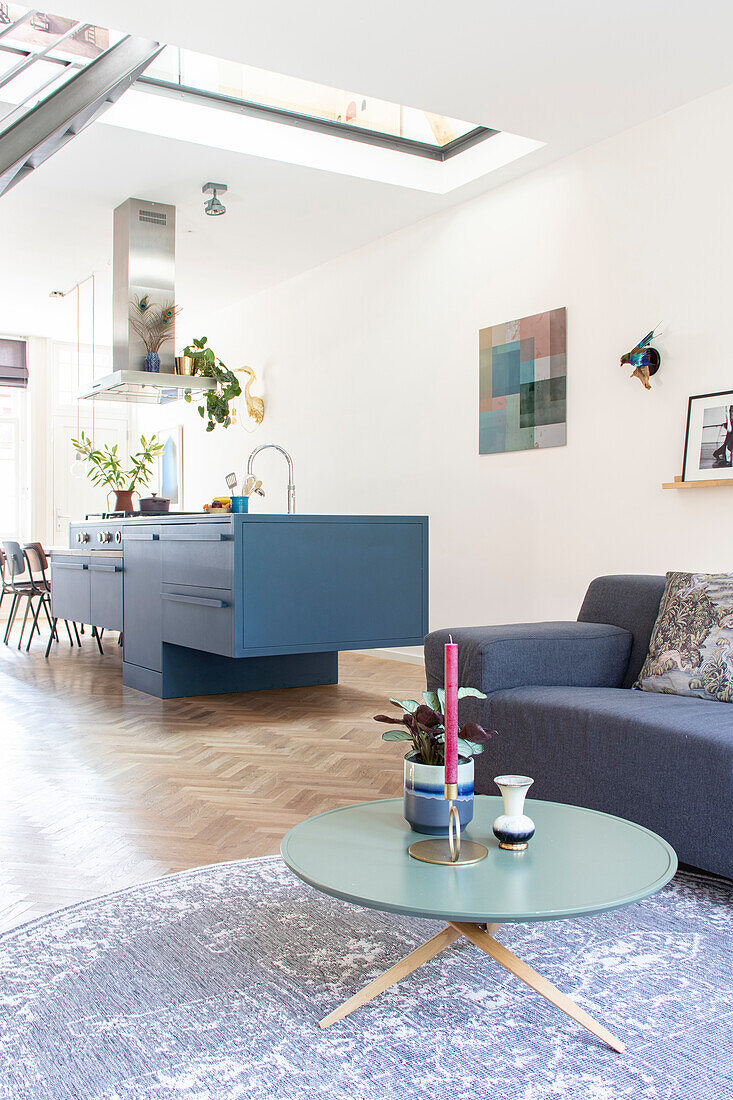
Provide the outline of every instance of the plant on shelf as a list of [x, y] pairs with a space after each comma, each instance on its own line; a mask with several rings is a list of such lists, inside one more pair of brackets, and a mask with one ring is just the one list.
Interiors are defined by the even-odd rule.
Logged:
[[[400, 708], [403, 712], [401, 717], [380, 714], [373, 717], [375, 721], [392, 725], [399, 724], [403, 728], [386, 730], [382, 735], [383, 741], [396, 742], [403, 741], [412, 743], [416, 763], [443, 766], [445, 762], [445, 719], [444, 715], [445, 695], [443, 690], [422, 692], [423, 701], [390, 699], [391, 703]], [[467, 722], [458, 731], [458, 756], [468, 759], [482, 752], [496, 731], [487, 731], [477, 723]], [[485, 699], [486, 695], [475, 688], [458, 688], [458, 700], [468, 697]]]
[[[199, 414], [207, 419], [206, 431], [211, 432], [218, 423], [227, 429], [231, 423], [230, 403], [243, 392], [235, 373], [224, 364], [207, 345], [207, 337], [194, 339], [193, 344], [185, 348], [184, 353], [194, 361], [194, 374], [215, 379], [217, 388], [206, 391], [204, 395], [205, 404], [198, 407]], [[187, 393], [183, 396], [187, 402], [191, 402], [191, 394]]]
[[175, 329], [174, 322], [181, 308], [172, 302], [156, 305], [150, 302], [149, 295], [135, 297], [130, 304], [130, 324], [145, 346], [147, 353], [145, 363], [146, 370], [158, 372], [160, 363], [159, 352], [164, 343], [173, 338]]
[[99, 448], [94, 445], [94, 441], [82, 431], [79, 439], [71, 439], [72, 444], [79, 458], [88, 462], [89, 466], [87, 475], [93, 484], [107, 486], [110, 491], [114, 491], [117, 497], [116, 510], [125, 511], [132, 511], [132, 493], [140, 487], [147, 486], [151, 480], [155, 459], [163, 453], [165, 447], [154, 434], [148, 439], [142, 434], [140, 438], [140, 450], [129, 458], [130, 465], [127, 469], [123, 467], [117, 444], [112, 445], [106, 444]]

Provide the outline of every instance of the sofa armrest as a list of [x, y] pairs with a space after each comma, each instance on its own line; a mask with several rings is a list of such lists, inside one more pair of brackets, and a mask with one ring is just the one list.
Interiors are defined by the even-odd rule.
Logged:
[[633, 640], [631, 632], [615, 626], [585, 622], [546, 622], [531, 624], [473, 627], [434, 631], [425, 638], [425, 659], [428, 687], [431, 691], [443, 684], [443, 646], [451, 637], [459, 646], [459, 683], [489, 693], [521, 686], [561, 686], [620, 687], [624, 679]]

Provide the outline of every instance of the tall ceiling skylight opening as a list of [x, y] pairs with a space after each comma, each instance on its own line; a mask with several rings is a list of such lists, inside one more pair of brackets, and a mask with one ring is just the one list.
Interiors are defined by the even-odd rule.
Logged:
[[[412, 106], [396, 104], [357, 91], [336, 88], [166, 45], [123, 95], [105, 112], [102, 123], [196, 144], [442, 194], [485, 175], [540, 147], [542, 143], [500, 131], [489, 122], [461, 120]], [[126, 38], [121, 33], [0, 1], [0, 98], [5, 104], [0, 131], [70, 79], [75, 73]]]

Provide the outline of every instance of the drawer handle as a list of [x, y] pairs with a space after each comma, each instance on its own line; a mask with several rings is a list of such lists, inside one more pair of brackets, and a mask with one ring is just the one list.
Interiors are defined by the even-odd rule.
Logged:
[[227, 602], [217, 599], [196, 596], [183, 594], [163, 593], [161, 598], [164, 600], [215, 608], [225, 608], [229, 606]]
[[123, 570], [122, 566], [115, 564], [112, 565], [95, 563], [89, 566], [90, 570], [97, 572], [121, 573]]
[[134, 534], [123, 533], [123, 541], [156, 541], [160, 539], [160, 535], [157, 533], [148, 533], [133, 535]]
[[179, 535], [166, 533], [163, 537], [163, 542], [216, 542], [231, 541], [233, 536], [229, 533], [191, 535]]
[[87, 563], [69, 562], [64, 562], [56, 561], [52, 563], [54, 569], [86, 570], [90, 567]]

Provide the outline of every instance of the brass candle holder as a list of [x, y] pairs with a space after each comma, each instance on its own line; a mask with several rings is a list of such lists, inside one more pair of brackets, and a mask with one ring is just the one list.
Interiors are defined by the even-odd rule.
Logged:
[[448, 837], [427, 839], [413, 843], [408, 849], [409, 855], [416, 860], [433, 864], [451, 866], [465, 866], [478, 863], [488, 855], [488, 849], [482, 844], [468, 840], [461, 841], [461, 829], [458, 809], [456, 805], [457, 795], [457, 784], [446, 783], [444, 789], [445, 797], [448, 802]]

